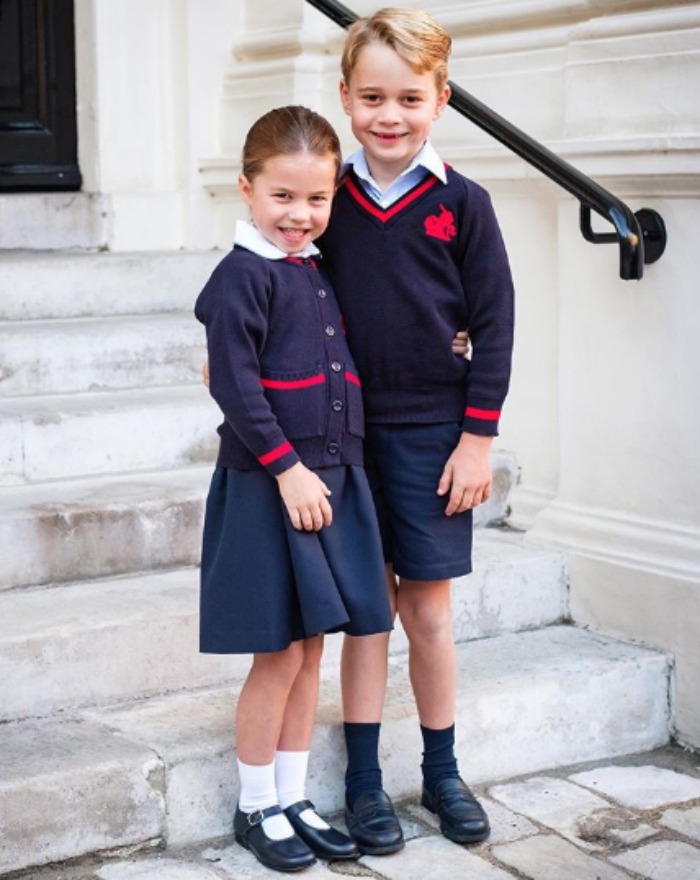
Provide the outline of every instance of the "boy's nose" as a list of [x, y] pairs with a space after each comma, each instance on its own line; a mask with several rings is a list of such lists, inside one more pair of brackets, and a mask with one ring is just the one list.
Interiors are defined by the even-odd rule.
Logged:
[[381, 106], [378, 117], [380, 121], [386, 124], [393, 124], [400, 121], [399, 107], [393, 102], [386, 102]]

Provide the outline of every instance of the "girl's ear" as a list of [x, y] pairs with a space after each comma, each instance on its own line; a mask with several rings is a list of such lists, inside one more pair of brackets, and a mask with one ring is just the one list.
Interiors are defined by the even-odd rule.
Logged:
[[239, 191], [246, 204], [250, 205], [252, 200], [252, 187], [250, 182], [244, 174], [240, 174], [238, 180]]

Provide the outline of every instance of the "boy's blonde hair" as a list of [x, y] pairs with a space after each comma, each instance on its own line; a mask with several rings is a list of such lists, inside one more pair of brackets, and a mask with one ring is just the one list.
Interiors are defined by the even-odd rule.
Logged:
[[341, 68], [344, 81], [348, 84], [362, 48], [373, 43], [385, 44], [395, 51], [418, 74], [434, 72], [438, 91], [443, 91], [448, 79], [448, 59], [451, 49], [451, 39], [447, 31], [424, 11], [405, 8], [389, 7], [379, 10], [370, 16], [359, 19], [349, 28], [341, 60]]

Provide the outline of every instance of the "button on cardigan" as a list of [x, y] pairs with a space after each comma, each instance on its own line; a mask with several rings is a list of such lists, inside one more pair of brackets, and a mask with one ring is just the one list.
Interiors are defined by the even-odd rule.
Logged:
[[343, 464], [361, 465], [364, 424], [360, 380], [345, 341], [339, 309], [329, 282], [313, 260], [290, 257], [278, 260], [267, 259], [237, 245], [217, 266], [195, 303], [195, 316], [206, 326], [210, 376], [210, 391], [226, 418], [219, 430], [221, 440], [217, 466], [248, 470], [264, 467], [275, 476], [301, 461], [310, 468]]

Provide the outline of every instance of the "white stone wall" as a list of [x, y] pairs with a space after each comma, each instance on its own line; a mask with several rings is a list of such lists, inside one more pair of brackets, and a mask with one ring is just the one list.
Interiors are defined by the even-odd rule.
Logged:
[[[675, 726], [680, 739], [700, 746], [700, 415], [695, 384], [700, 373], [700, 311], [696, 264], [700, 210], [700, 8], [697, 3], [638, 0], [477, 0], [404, 3], [430, 9], [454, 36], [452, 79], [638, 209], [652, 206], [664, 216], [669, 236], [667, 252], [639, 283], [619, 280], [617, 246], [593, 246], [580, 237], [577, 202], [450, 110], [436, 127], [434, 139], [444, 158], [491, 190], [512, 260], [518, 295], [515, 370], [500, 445], [517, 453], [523, 477], [513, 500], [513, 522], [573, 550], [572, 603], [576, 621], [662, 647], [676, 656]], [[338, 127], [346, 150], [353, 142], [337, 99], [338, 58], [343, 32], [300, 0], [148, 0], [77, 0], [80, 159], [88, 190], [109, 196], [112, 249], [228, 247], [234, 217], [243, 213], [235, 197], [238, 156], [247, 126], [263, 111], [281, 103], [302, 102], [325, 113]], [[362, 15], [381, 5], [367, 0], [347, 3]]]

